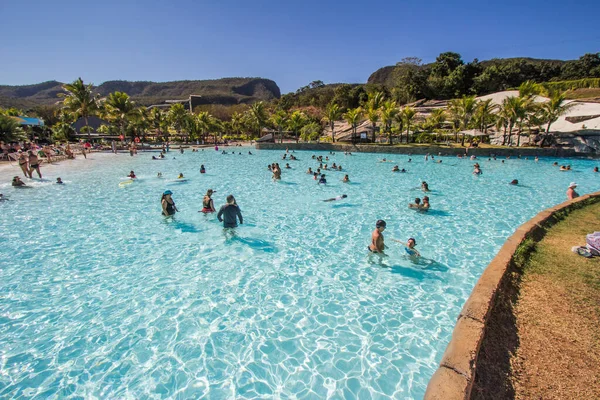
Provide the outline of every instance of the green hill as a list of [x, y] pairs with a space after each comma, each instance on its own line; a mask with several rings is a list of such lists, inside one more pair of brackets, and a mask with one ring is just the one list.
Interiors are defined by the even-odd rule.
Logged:
[[[202, 104], [230, 104], [252, 103], [256, 101], [269, 101], [280, 97], [280, 89], [274, 81], [260, 78], [223, 78], [214, 80], [199, 80], [164, 82], [159, 83], [144, 81], [137, 82], [123, 81], [107, 81], [96, 87], [95, 91], [102, 96], [107, 96], [110, 92], [119, 91], [129, 94], [138, 104], [147, 105], [162, 103], [166, 100], [183, 99], [192, 94], [202, 96]], [[0, 107], [10, 107], [29, 108], [39, 105], [51, 105], [60, 100], [56, 95], [62, 91], [62, 82], [49, 81], [37, 84], [17, 86], [0, 85]]]

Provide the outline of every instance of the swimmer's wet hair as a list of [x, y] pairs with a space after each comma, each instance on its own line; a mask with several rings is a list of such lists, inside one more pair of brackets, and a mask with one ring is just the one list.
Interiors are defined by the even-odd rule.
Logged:
[[383, 220], [379, 220], [376, 222], [376, 226], [377, 228], [382, 227], [386, 227], [386, 222]]

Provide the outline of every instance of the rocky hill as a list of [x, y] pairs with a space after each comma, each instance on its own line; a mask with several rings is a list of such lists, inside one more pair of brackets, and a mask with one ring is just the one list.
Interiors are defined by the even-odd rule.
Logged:
[[[214, 80], [195, 80], [191, 81], [155, 82], [142, 81], [138, 82], [122, 81], [107, 81], [96, 87], [95, 91], [103, 97], [114, 91], [127, 92], [138, 104], [147, 105], [161, 103], [167, 100], [184, 99], [193, 94], [201, 96], [205, 104], [230, 104], [251, 103], [257, 101], [268, 101], [281, 97], [280, 89], [274, 81], [260, 78], [223, 78]], [[29, 108], [39, 105], [50, 105], [59, 101], [57, 94], [61, 92], [63, 83], [55, 81], [49, 81], [37, 84], [18, 86], [0, 85], [0, 107], [10, 107]]]

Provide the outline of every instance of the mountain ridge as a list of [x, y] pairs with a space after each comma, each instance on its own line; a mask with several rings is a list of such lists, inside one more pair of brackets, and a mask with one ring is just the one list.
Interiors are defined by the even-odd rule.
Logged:
[[[268, 101], [280, 98], [281, 94], [279, 87], [275, 82], [269, 79], [253, 77], [245, 78], [229, 77], [225, 78], [206, 80], [185, 80], [161, 82], [114, 80], [104, 82], [94, 87], [94, 92], [103, 97], [114, 91], [120, 91], [129, 94], [132, 99], [142, 105], [149, 105], [162, 103], [166, 100], [185, 99], [192, 95], [202, 96], [202, 102], [208, 104], [246, 104], [258, 101]], [[54, 80], [28, 85], [0, 85], [0, 106], [7, 107], [15, 106], [24, 107], [33, 107], [41, 105], [52, 105], [60, 101], [58, 93], [64, 92], [62, 88], [64, 83]]]

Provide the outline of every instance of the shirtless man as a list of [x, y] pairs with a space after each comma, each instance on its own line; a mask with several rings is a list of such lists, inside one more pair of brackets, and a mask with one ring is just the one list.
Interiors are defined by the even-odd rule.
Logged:
[[368, 245], [368, 250], [373, 253], [380, 253], [385, 255], [383, 251], [385, 249], [383, 232], [386, 228], [386, 222], [383, 220], [378, 220], [376, 223], [376, 229], [372, 233], [372, 240], [369, 246]]
[[574, 190], [577, 186], [578, 185], [574, 182], [571, 182], [568, 188], [566, 193], [569, 200], [571, 200], [579, 196], [578, 193]]

